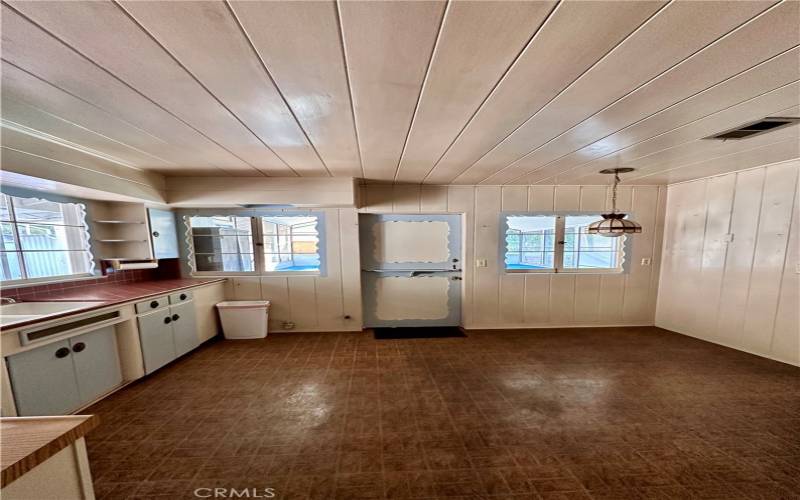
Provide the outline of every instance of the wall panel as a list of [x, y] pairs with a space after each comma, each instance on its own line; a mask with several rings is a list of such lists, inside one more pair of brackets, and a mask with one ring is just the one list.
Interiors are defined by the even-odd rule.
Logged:
[[[523, 186], [423, 186], [419, 191], [419, 204], [407, 197], [416, 191], [399, 186], [365, 185], [362, 199], [366, 201], [360, 212], [407, 212], [416, 205], [421, 212], [445, 211], [463, 214], [464, 255], [463, 324], [468, 328], [514, 328], [601, 325], [650, 325], [654, 323], [655, 303], [659, 267], [657, 263], [662, 239], [665, 187], [651, 186], [621, 186], [618, 205], [621, 209], [632, 210], [636, 218], [646, 226], [644, 232], [634, 237], [628, 272], [619, 275], [507, 274], [502, 270], [500, 211], [603, 210], [610, 208], [610, 190], [604, 186], [559, 186], [545, 185]], [[476, 259], [487, 259], [487, 267], [477, 267]], [[641, 258], [651, 258], [651, 265], [641, 266]], [[441, 201], [446, 192], [446, 207]]]
[[753, 353], [795, 364], [800, 364], [800, 323], [798, 319], [798, 241], [797, 202], [799, 161], [795, 160], [739, 172], [670, 186], [668, 192], [663, 267], [661, 274], [656, 321], [658, 326]]

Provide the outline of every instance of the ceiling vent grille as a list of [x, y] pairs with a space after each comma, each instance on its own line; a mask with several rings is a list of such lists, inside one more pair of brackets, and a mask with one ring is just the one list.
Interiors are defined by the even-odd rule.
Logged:
[[729, 140], [730, 139], [742, 139], [765, 133], [789, 126], [794, 124], [800, 122], [800, 118], [792, 117], [770, 117], [735, 128], [706, 138], [707, 139]]

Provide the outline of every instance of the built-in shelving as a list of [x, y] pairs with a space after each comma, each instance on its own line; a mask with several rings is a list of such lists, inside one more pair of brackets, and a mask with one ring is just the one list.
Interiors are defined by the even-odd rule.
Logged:
[[116, 255], [102, 260], [115, 260], [136, 261], [152, 259], [153, 255], [150, 242], [149, 227], [147, 221], [147, 210], [143, 203], [107, 202], [98, 206], [93, 214], [92, 241], [98, 255]]

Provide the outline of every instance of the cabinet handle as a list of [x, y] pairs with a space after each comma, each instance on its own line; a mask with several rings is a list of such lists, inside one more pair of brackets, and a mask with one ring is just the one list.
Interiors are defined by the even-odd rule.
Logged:
[[73, 346], [73, 351], [77, 353], [82, 352], [86, 347], [85, 343], [81, 342], [77, 343]]
[[177, 314], [173, 314], [172, 316], [172, 320], [175, 321], [176, 321], [181, 317]]
[[63, 358], [69, 355], [70, 351], [68, 348], [64, 347], [58, 349], [55, 353], [56, 358]]
[[167, 324], [171, 323], [172, 319], [169, 317], [165, 317], [164, 319], [164, 323]]
[[158, 301], [151, 301], [150, 306], [152, 308], [157, 308], [159, 304]]
[[179, 296], [180, 300], [185, 300], [187, 299], [187, 295], [186, 294], [182, 294]]

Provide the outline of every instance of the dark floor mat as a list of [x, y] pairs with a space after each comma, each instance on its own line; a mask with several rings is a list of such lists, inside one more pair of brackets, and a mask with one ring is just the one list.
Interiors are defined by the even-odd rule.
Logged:
[[385, 328], [374, 328], [374, 338], [379, 340], [388, 339], [404, 339], [429, 338], [467, 337], [461, 328], [450, 326], [445, 327], [407, 327]]

